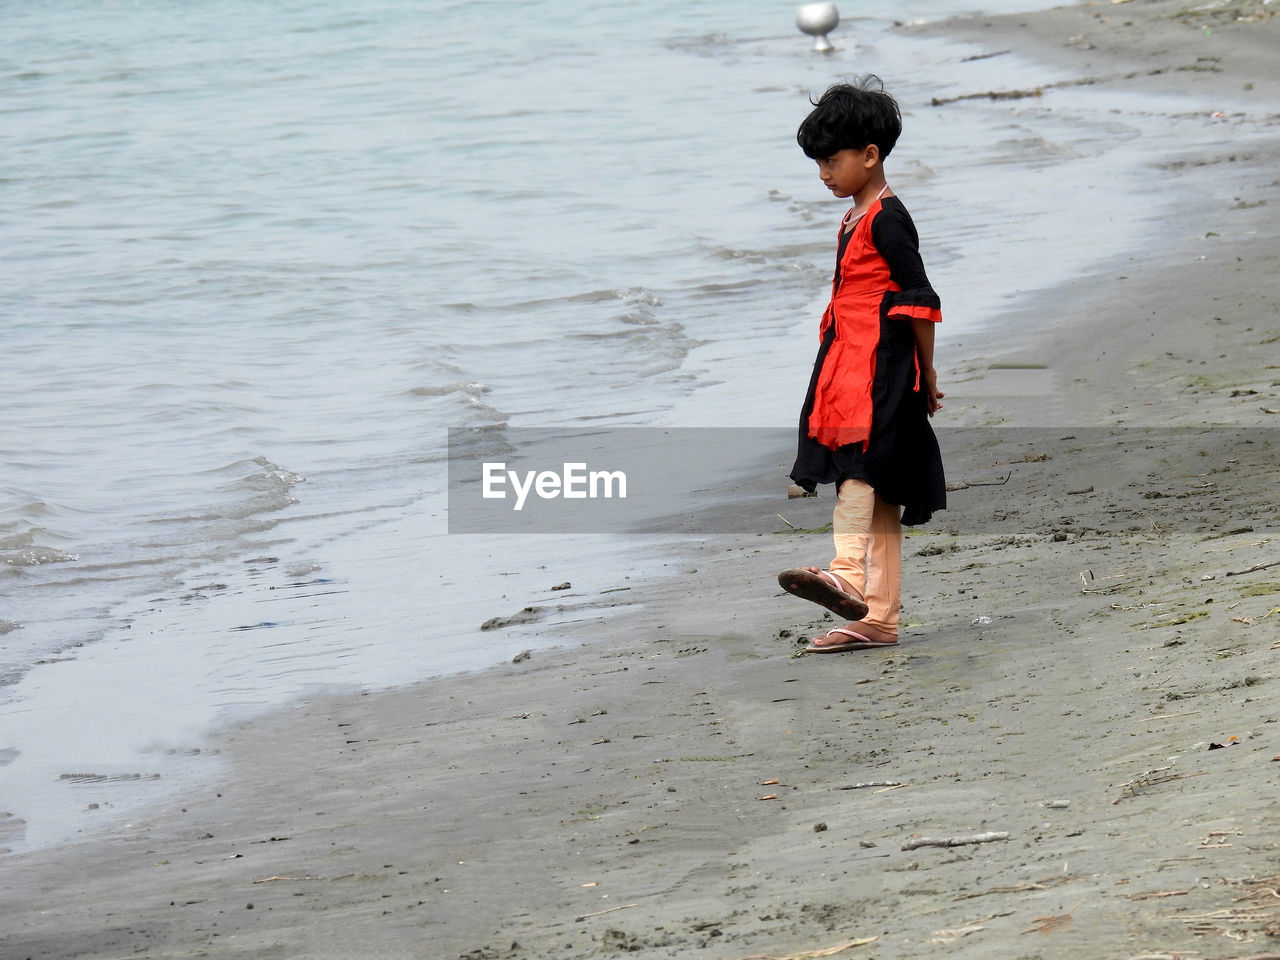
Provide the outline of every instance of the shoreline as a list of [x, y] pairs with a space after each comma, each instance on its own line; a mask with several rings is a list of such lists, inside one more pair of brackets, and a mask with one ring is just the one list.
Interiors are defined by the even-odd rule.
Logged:
[[[171, 955], [282, 957], [546, 957], [794, 954], [876, 937], [847, 956], [916, 957], [937, 951], [982, 958], [1013, 947], [1028, 955], [1118, 957], [1187, 948], [1205, 957], [1245, 957], [1264, 950], [1275, 910], [1194, 923], [1260, 891], [1277, 871], [1273, 803], [1280, 748], [1266, 619], [1280, 601], [1274, 570], [1226, 576], [1270, 560], [1275, 523], [1221, 522], [1223, 499], [1245, 506], [1270, 503], [1273, 472], [1215, 446], [1199, 457], [1178, 433], [1112, 465], [1103, 439], [1043, 434], [1053, 448], [956, 453], [948, 477], [984, 476], [994, 458], [1011, 468], [1008, 485], [955, 492], [957, 514], [984, 519], [997, 506], [1015, 516], [1015, 532], [948, 534], [949, 515], [906, 540], [908, 638], [894, 651], [792, 659], [797, 640], [825, 620], [771, 584], [776, 569], [802, 561], [792, 536], [709, 538], [689, 546], [688, 572], [658, 584], [637, 609], [563, 635], [563, 646], [491, 670], [383, 692], [315, 700], [220, 735], [225, 772], [216, 782], [91, 841], [0, 859], [0, 881], [10, 892], [0, 953], [36, 957]], [[1070, 327], [1027, 341], [995, 330], [967, 338], [969, 361], [950, 359], [949, 422], [1176, 427], [1230, 423], [1241, 450], [1275, 432], [1276, 384], [1277, 237], [1266, 216], [1278, 203], [1274, 136], [1266, 154], [1227, 161], [1234, 179], [1200, 195], [1178, 240], [1071, 290], [1046, 291], [1020, 310], [1062, 309]], [[983, 19], [1003, 42], [1034, 22], [1038, 41], [1095, 9]], [[901, 849], [914, 838], [1008, 832], [1009, 839], [945, 849]], [[819, 527], [831, 508], [827, 500], [778, 502], [796, 526]], [[1167, 171], [1176, 183], [1213, 182], [1194, 160]], [[1172, 8], [1166, 3], [1103, 8], [1134, 20]], [[809, 563], [828, 553], [826, 540], [808, 538]], [[1214, 28], [1222, 44], [1252, 25]], [[1054, 56], [1100, 55], [1072, 44]]]

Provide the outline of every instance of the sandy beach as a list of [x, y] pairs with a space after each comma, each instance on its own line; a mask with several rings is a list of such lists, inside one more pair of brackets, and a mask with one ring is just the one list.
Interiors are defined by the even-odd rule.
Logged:
[[[1220, 97], [1222, 115], [1179, 155], [1151, 157], [1152, 170], [1181, 198], [1181, 218], [1128, 260], [1019, 301], [997, 329], [939, 344], [940, 385], [948, 395], [938, 425], [952, 487], [950, 510], [905, 541], [904, 641], [895, 649], [819, 656], [799, 652], [831, 619], [776, 587], [777, 570], [830, 559], [830, 536], [775, 527], [690, 542], [672, 578], [595, 598], [615, 614], [557, 637], [561, 645], [488, 671], [385, 692], [316, 700], [220, 734], [217, 781], [81, 843], [0, 858], [0, 959], [144, 957], [283, 958], [667, 958], [965, 957], [1227, 960], [1280, 956], [1280, 699], [1280, 535], [1275, 512], [1280, 392], [1280, 60], [1280, 22], [1265, 3], [1204, 5], [1138, 0], [914, 28], [1049, 62], [1082, 84], [1152, 96], [1151, 111], [1188, 111], [1187, 98]], [[790, 451], [780, 449], [778, 475], [727, 480], [715, 510], [776, 493], [776, 510], [802, 531], [829, 521], [831, 498], [785, 499]], [[1053, 103], [1048, 86], [993, 101]], [[1262, 130], [1244, 151], [1231, 146], [1238, 124]], [[1017, 332], [1047, 312], [1056, 318], [1047, 335]], [[778, 396], [799, 398], [804, 372]], [[478, 610], [477, 622], [514, 610]]]

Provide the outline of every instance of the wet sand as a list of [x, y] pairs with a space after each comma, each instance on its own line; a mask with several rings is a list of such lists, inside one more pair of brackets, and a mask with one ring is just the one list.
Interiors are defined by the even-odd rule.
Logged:
[[[841, 957], [1245, 958], [1280, 954], [1279, 712], [1280, 566], [1274, 504], [1280, 344], [1279, 135], [1233, 154], [1228, 125], [1154, 168], [1187, 197], [1184, 220], [1124, 264], [1027, 300], [1018, 310], [1058, 317], [1051, 335], [1010, 336], [1020, 323], [940, 346], [952, 510], [906, 540], [905, 639], [893, 650], [797, 656], [801, 640], [833, 622], [775, 587], [779, 568], [829, 559], [826, 535], [759, 530], [690, 544], [680, 577], [598, 599], [632, 604], [624, 614], [562, 636], [563, 645], [484, 673], [383, 693], [317, 700], [220, 736], [224, 772], [214, 783], [88, 842], [0, 859], [0, 957], [334, 958]], [[1276, 127], [1277, 44], [1277, 20], [1175, 15], [1178, 4], [1132, 2], [929, 28], [1044, 57], [1102, 84], [1143, 82], [1173, 110], [1178, 92], [1220, 90], [1225, 107]], [[726, 487], [718, 510], [777, 488], [779, 512], [800, 529], [825, 524], [832, 500], [783, 500], [784, 478], [754, 477]]]

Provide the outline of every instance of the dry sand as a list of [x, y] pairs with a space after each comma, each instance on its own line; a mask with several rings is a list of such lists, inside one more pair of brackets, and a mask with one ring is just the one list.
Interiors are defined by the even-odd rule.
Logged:
[[[1280, 566], [1243, 572], [1280, 559], [1274, 508], [1280, 338], [1278, 136], [1246, 156], [1200, 146], [1163, 164], [1172, 190], [1188, 191], [1185, 223], [1121, 268], [1037, 298], [1024, 309], [1060, 317], [1055, 333], [1015, 340], [993, 334], [943, 346], [948, 425], [1028, 424], [1038, 431], [946, 433], [954, 509], [907, 541], [906, 636], [897, 650], [796, 657], [797, 641], [831, 621], [773, 585], [777, 569], [829, 556], [826, 536], [768, 532], [692, 543], [688, 569], [588, 636], [564, 635], [564, 647], [483, 673], [385, 693], [321, 700], [226, 733], [220, 781], [95, 840], [0, 860], [0, 957], [492, 958], [689, 957], [1239, 958], [1280, 956], [1279, 732], [1274, 664], [1280, 655]], [[1204, 82], [1275, 106], [1280, 20], [1176, 15], [1179, 5], [1134, 1], [943, 27], [1060, 62], [1085, 78], [1134, 72], [1166, 92]], [[828, 519], [830, 499], [777, 503], [796, 526], [816, 527]], [[994, 833], [1008, 838], [950, 848], [915, 842]], [[725, 493], [745, 500], [776, 480], [761, 477]]]

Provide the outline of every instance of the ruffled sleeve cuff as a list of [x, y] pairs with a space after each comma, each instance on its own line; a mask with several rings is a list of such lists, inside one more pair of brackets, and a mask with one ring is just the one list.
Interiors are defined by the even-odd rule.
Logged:
[[891, 294], [887, 314], [890, 319], [907, 320], [922, 319], [937, 323], [942, 321], [940, 300], [937, 294], [929, 287], [901, 291]]

